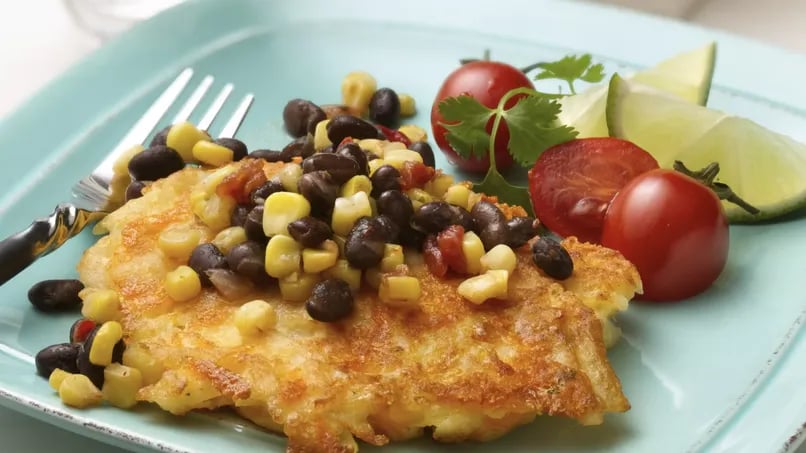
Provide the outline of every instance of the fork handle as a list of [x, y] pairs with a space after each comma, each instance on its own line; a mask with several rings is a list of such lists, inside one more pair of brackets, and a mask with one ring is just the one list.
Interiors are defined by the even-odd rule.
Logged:
[[82, 231], [85, 227], [101, 218], [105, 213], [98, 211], [90, 211], [78, 208], [71, 204], [59, 204], [49, 216], [34, 220], [27, 228], [0, 241], [0, 285], [4, 284], [38, 259], [57, 249], [69, 239]]

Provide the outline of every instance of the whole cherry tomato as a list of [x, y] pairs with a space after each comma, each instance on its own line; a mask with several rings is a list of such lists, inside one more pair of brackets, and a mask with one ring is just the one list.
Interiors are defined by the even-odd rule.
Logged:
[[724, 269], [728, 256], [729, 234], [728, 223], [722, 206], [717, 196], [710, 188], [690, 177], [672, 170], [657, 169], [636, 177], [615, 196], [605, 215], [602, 239], [602, 245], [619, 251], [636, 266], [643, 282], [644, 292], [640, 299], [655, 301], [674, 301], [697, 295], [709, 287]]
[[[490, 164], [488, 154], [483, 157], [462, 158], [452, 149], [445, 136], [447, 132], [441, 123], [445, 121], [437, 108], [444, 98], [469, 95], [488, 108], [496, 108], [501, 98], [512, 89], [521, 87], [534, 88], [533, 84], [525, 74], [518, 69], [505, 63], [489, 61], [474, 61], [463, 65], [448, 75], [437, 94], [431, 109], [431, 124], [435, 142], [444, 153], [449, 162], [456, 165], [463, 171], [475, 173], [486, 173]], [[495, 147], [496, 164], [499, 171], [508, 168], [514, 163], [508, 151], [509, 132], [506, 123], [502, 121], [496, 136]], [[505, 107], [509, 108], [519, 100], [521, 96], [514, 96]], [[489, 133], [492, 128], [492, 118], [486, 126]]]
[[529, 188], [534, 210], [541, 223], [560, 236], [576, 236], [580, 241], [596, 243], [600, 241], [605, 213], [611, 201], [617, 192], [636, 176], [658, 167], [657, 161], [644, 150], [628, 141], [607, 137], [576, 139], [550, 148], [543, 153], [529, 172]]

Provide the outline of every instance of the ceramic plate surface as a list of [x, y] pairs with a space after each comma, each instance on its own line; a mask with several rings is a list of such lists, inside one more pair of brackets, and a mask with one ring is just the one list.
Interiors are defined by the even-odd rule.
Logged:
[[[225, 2], [190, 2], [139, 25], [81, 62], [0, 124], [1, 155], [0, 233], [4, 237], [49, 211], [67, 196], [74, 181], [91, 170], [183, 66], [196, 68], [195, 80], [208, 73], [216, 76], [216, 87], [230, 80], [238, 93], [255, 92], [257, 100], [238, 137], [253, 147], [280, 147], [290, 139], [281, 130], [281, 109], [292, 96], [324, 103], [338, 101], [340, 78], [350, 70], [363, 69], [373, 73], [382, 85], [413, 94], [421, 107], [415, 122], [428, 129], [430, 104], [444, 76], [456, 67], [459, 58], [477, 56], [489, 48], [495, 58], [519, 65], [589, 51], [611, 71], [630, 71], [715, 39], [720, 44], [710, 106], [751, 118], [799, 140], [806, 140], [806, 58], [725, 34], [619, 10], [568, 1], [496, 0], [377, 2], [371, 0], [267, 2], [242, 0]], [[511, 452], [554, 451], [673, 452], [696, 451], [764, 452], [795, 449], [806, 418], [806, 339], [803, 328], [806, 293], [803, 259], [806, 254], [806, 217], [802, 214], [772, 225], [732, 227], [729, 266], [711, 289], [695, 299], [670, 305], [634, 305], [619, 319], [625, 338], [608, 353], [633, 407], [628, 413], [608, 416], [602, 426], [584, 428], [570, 421], [541, 418], [492, 443], [444, 446], [425, 440], [392, 445], [382, 451]], [[0, 288], [0, 403], [88, 436], [136, 450], [284, 452], [285, 440], [232, 418], [196, 415], [178, 419], [147, 408], [128, 412], [107, 408], [78, 411], [64, 407], [44, 379], [35, 376], [31, 357], [44, 346], [63, 341], [75, 316], [44, 316], [33, 311], [26, 300], [27, 288], [41, 279], [74, 277], [77, 260], [94, 239], [87, 231]]]

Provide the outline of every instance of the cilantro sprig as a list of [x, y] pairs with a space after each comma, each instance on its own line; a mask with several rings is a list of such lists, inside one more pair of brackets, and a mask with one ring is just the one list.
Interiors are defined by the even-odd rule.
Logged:
[[[496, 196], [503, 202], [520, 205], [531, 211], [531, 204], [527, 188], [510, 184], [497, 168], [495, 157], [495, 142], [503, 119], [509, 130], [508, 151], [514, 160], [523, 167], [531, 167], [543, 151], [555, 145], [574, 139], [578, 134], [573, 128], [559, 123], [558, 116], [562, 108], [557, 100], [568, 94], [558, 93], [548, 93], [528, 88], [516, 88], [504, 94], [495, 108], [488, 108], [469, 95], [464, 95], [443, 99], [438, 107], [444, 120], [442, 124], [447, 130], [446, 138], [453, 149], [464, 158], [489, 156], [490, 164], [489, 170], [482, 181], [474, 185], [474, 190]], [[596, 84], [605, 78], [602, 64], [593, 64], [589, 54], [579, 56], [570, 55], [554, 62], [541, 62], [522, 69], [526, 72], [536, 69], [542, 70], [535, 76], [536, 80], [558, 79], [565, 82], [571, 94], [576, 94], [574, 83], [579, 80]], [[513, 98], [518, 100], [512, 107], [506, 107]], [[491, 133], [485, 129], [493, 118]]]

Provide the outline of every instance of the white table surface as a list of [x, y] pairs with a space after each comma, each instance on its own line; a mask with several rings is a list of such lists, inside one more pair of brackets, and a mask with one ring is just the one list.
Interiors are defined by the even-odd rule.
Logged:
[[[0, 14], [0, 111], [0, 118], [11, 112], [41, 87], [102, 44], [99, 39], [87, 33], [75, 24], [60, 0], [15, 1], [14, 7]], [[727, 30], [752, 37], [794, 50], [806, 52], [806, 0], [601, 0], [608, 3], [641, 8], [653, 13], [669, 15], [704, 25]], [[18, 453], [56, 452], [61, 453], [119, 453], [125, 451], [71, 433], [0, 406], [0, 451]], [[806, 453], [805, 445], [797, 453]]]

